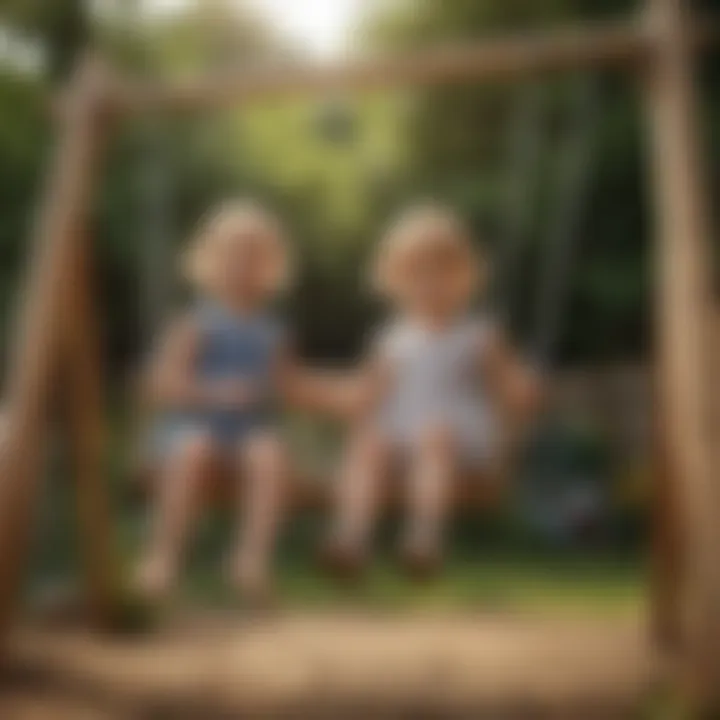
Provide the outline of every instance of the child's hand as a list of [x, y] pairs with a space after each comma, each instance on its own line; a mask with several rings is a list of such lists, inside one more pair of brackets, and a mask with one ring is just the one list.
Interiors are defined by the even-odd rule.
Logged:
[[521, 371], [516, 371], [510, 392], [512, 403], [518, 413], [525, 417], [535, 415], [541, 408], [545, 395], [545, 385], [543, 376], [539, 371], [525, 366]]
[[231, 409], [244, 408], [258, 401], [260, 394], [259, 390], [256, 385], [247, 380], [234, 378], [220, 380], [213, 383], [210, 390], [212, 403], [224, 408]]
[[541, 372], [524, 362], [509, 345], [503, 335], [496, 332], [487, 341], [485, 354], [483, 358], [483, 370], [487, 373], [496, 393], [496, 398], [504, 411], [513, 422], [525, 422], [540, 411], [545, 398], [545, 381]]

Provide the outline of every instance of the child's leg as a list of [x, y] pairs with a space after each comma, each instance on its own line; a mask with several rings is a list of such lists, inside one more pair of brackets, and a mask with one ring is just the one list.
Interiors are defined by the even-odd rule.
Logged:
[[238, 499], [239, 524], [232, 562], [232, 578], [244, 592], [261, 594], [267, 590], [270, 565], [281, 520], [284, 495], [287, 485], [288, 466], [286, 452], [282, 441], [272, 433], [262, 433], [249, 438], [242, 443], [239, 449], [239, 458], [242, 481]]
[[151, 524], [150, 542], [138, 572], [138, 580], [141, 590], [151, 595], [157, 596], [166, 592], [175, 580], [180, 559], [193, 522], [196, 518], [203, 478], [216, 460], [215, 448], [210, 438], [201, 434], [187, 438], [174, 450], [163, 467], [157, 480]]
[[450, 433], [440, 427], [431, 429], [422, 435], [416, 447], [412, 458], [407, 491], [407, 523], [404, 534], [403, 545], [405, 552], [410, 556], [414, 556], [420, 563], [424, 559], [431, 561], [439, 557], [442, 544], [443, 528], [447, 512], [451, 486], [457, 463], [456, 448]]
[[390, 448], [383, 438], [372, 430], [364, 430], [357, 433], [351, 440], [345, 456], [337, 490], [336, 509], [331, 539], [333, 547], [352, 556], [363, 556], [376, 517], [380, 483], [387, 471], [390, 457]]

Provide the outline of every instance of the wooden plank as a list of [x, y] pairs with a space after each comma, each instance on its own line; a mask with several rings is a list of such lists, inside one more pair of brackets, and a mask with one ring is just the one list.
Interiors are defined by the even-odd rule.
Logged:
[[106, 426], [103, 408], [99, 331], [94, 310], [90, 266], [90, 245], [86, 234], [81, 230], [81, 239], [75, 243], [75, 256], [70, 268], [66, 294], [67, 308], [63, 316], [64, 324], [63, 408], [70, 445], [79, 529], [79, 549], [85, 577], [85, 604], [91, 621], [98, 627], [110, 627], [115, 619], [120, 582], [118, 559], [115, 552], [109, 497], [105, 472], [105, 454]]
[[93, 171], [97, 157], [99, 140], [96, 122], [101, 102], [100, 73], [95, 62], [89, 59], [84, 62], [73, 80], [66, 109], [61, 120], [59, 139], [47, 183], [44, 202], [39, 212], [29, 270], [29, 278], [21, 299], [21, 309], [11, 350], [7, 385], [6, 426], [0, 453], [0, 640], [4, 635], [13, 616], [27, 555], [34, 507], [37, 502], [47, 428], [46, 416], [53, 382], [58, 367], [60, 332], [63, 314], [68, 311], [63, 301], [79, 229], [82, 225], [93, 186]]
[[[647, 57], [652, 46], [643, 26], [633, 22], [613, 22], [590, 25], [563, 27], [549, 31], [535, 31], [502, 38], [490, 38], [470, 44], [456, 44], [399, 55], [387, 55], [330, 65], [277, 64], [167, 83], [127, 82], [114, 86], [114, 105], [119, 112], [183, 111], [216, 107], [291, 94], [345, 92], [402, 86], [519, 80], [553, 71], [608, 67], [625, 67]], [[708, 19], [697, 25], [692, 34], [693, 42], [703, 46], [714, 42], [720, 33], [717, 20]]]
[[423, 613], [384, 613], [369, 611], [275, 613], [271, 618], [239, 623], [237, 613], [171, 612], [163, 628], [141, 642], [107, 642], [95, 635], [56, 631], [20, 630], [13, 639], [11, 662], [34, 670], [41, 687], [67, 691], [64, 697], [93, 698], [110, 711], [110, 717], [227, 718], [404, 718], [423, 717], [448, 718], [633, 718], [646, 697], [653, 656], [640, 618], [631, 613], [603, 620], [579, 613], [505, 612], [433, 609]]
[[152, 84], [118, 87], [117, 105], [126, 111], [156, 109], [160, 106], [175, 110], [222, 105], [296, 93], [327, 93], [396, 86], [444, 84], [467, 81], [499, 81], [560, 69], [575, 69], [587, 66], [624, 64], [641, 57], [646, 47], [641, 29], [635, 25], [615, 23], [590, 27], [569, 27], [550, 32], [520, 34], [511, 38], [489, 39], [467, 45], [456, 44], [429, 50], [331, 65], [300, 66], [296, 63], [242, 70], [165, 85]]
[[716, 692], [720, 678], [720, 564], [716, 561], [720, 526], [717, 515], [718, 491], [715, 481], [707, 412], [710, 389], [707, 359], [710, 304], [709, 215], [704, 188], [697, 112], [698, 100], [694, 84], [688, 19], [682, 0], [650, 0], [647, 24], [657, 43], [656, 61], [649, 74], [647, 98], [655, 174], [655, 199], [658, 227], [657, 276], [657, 331], [659, 388], [667, 467], [670, 471], [683, 535], [682, 548], [682, 572], [679, 578], [683, 651], [680, 664], [683, 684], [703, 701]]
[[[456, 514], [481, 510], [496, 510], [508, 496], [509, 489], [501, 472], [460, 476], [451, 489], [450, 503]], [[296, 511], [328, 511], [332, 509], [335, 499], [336, 479], [327, 475], [294, 473], [287, 485], [283, 506]], [[228, 507], [235, 499], [235, 484], [229, 474], [230, 468], [222, 466], [211, 469], [203, 479], [202, 502], [210, 506]], [[383, 492], [378, 502], [385, 511], [399, 510], [405, 506], [406, 499], [401, 476], [384, 485]], [[134, 479], [134, 495], [137, 499], [144, 500], [151, 495], [156, 478], [150, 470], [142, 471]]]

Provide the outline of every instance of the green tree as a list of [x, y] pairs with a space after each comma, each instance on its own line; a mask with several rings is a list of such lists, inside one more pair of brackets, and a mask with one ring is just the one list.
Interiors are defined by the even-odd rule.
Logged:
[[[647, 343], [648, 287], [648, 253], [644, 182], [642, 176], [642, 128], [631, 82], [624, 78], [600, 77], [603, 104], [590, 194], [577, 229], [580, 254], [571, 278], [566, 328], [560, 349], [564, 360], [594, 360], [642, 353]], [[443, 87], [417, 93], [407, 120], [411, 160], [408, 167], [408, 195], [433, 195], [459, 206], [476, 225], [479, 236], [485, 238], [496, 256], [502, 256], [509, 133], [526, 86]], [[606, 3], [595, 0], [515, 0], [511, 2], [419, 0], [379, 16], [370, 28], [370, 36], [383, 46], [394, 48], [426, 47], [434, 44], [465, 41], [499, 32], [551, 27], [556, 23], [597, 18], [634, 10], [635, 4], [621, 0]], [[532, 337], [537, 272], [547, 239], [544, 228], [552, 211], [548, 191], [558, 179], [553, 139], [563, 132], [563, 113], [567, 112], [567, 81], [537, 78], [546, 85], [549, 122], [547, 146], [541, 151], [535, 227], [528, 231], [526, 251], [513, 289], [520, 312], [514, 321], [522, 338]]]

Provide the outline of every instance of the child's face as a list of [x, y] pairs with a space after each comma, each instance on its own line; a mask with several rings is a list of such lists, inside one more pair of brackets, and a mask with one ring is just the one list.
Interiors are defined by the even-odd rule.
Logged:
[[269, 279], [274, 271], [277, 260], [274, 250], [274, 240], [268, 236], [266, 230], [250, 226], [241, 227], [218, 242], [214, 250], [212, 277], [213, 289], [222, 299], [230, 304], [240, 306], [254, 306], [266, 301], [271, 291]]
[[439, 243], [425, 243], [405, 252], [405, 257], [398, 259], [397, 276], [397, 297], [406, 312], [436, 320], [446, 320], [465, 310], [470, 301], [472, 268], [466, 267], [470, 259], [465, 257], [455, 248]]

